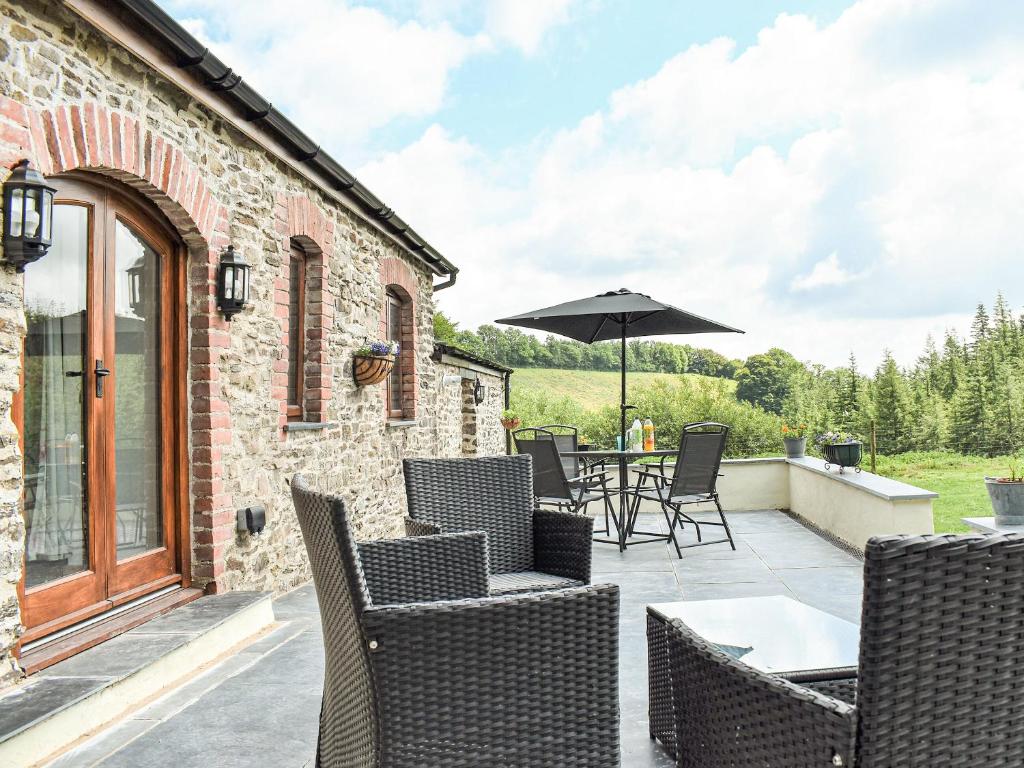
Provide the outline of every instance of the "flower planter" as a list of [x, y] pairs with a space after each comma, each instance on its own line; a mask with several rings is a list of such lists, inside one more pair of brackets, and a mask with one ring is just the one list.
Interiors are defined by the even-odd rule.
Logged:
[[799, 438], [792, 438], [788, 437], [784, 439], [786, 458], [800, 458], [805, 457], [807, 437]]
[[1024, 482], [1013, 482], [999, 478], [986, 477], [985, 481], [995, 515], [995, 524], [998, 526], [1002, 525], [1011, 526], [1019, 525], [1024, 526]]
[[522, 422], [518, 417], [514, 419], [501, 419], [501, 423], [504, 429], [508, 431], [512, 431], [519, 428]]
[[845, 468], [854, 468], [857, 473], [861, 471], [859, 466], [862, 456], [862, 443], [858, 442], [850, 443], [828, 444], [821, 445], [822, 454], [826, 464], [826, 469], [830, 469], [831, 465], [838, 466], [841, 475]]
[[369, 356], [356, 355], [353, 359], [353, 375], [357, 386], [366, 386], [380, 383], [386, 379], [393, 369], [395, 362], [395, 356], [391, 355]]

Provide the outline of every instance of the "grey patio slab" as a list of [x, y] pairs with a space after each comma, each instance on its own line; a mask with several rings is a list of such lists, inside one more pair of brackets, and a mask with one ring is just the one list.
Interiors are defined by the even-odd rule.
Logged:
[[861, 595], [863, 584], [863, 567], [859, 565], [831, 566], [812, 568], [778, 569], [774, 573], [799, 597], [815, 595]]
[[108, 685], [111, 679], [106, 677], [46, 678], [40, 677], [0, 697], [0, 743], [21, 732], [35, 723], [48, 717]]
[[776, 579], [771, 569], [759, 558], [752, 555], [750, 557], [731, 559], [691, 559], [675, 560], [672, 565], [684, 589], [689, 585], [701, 583], [727, 583], [772, 581]]
[[128, 632], [105, 642], [39, 673], [39, 677], [77, 677], [88, 676], [114, 678], [126, 676], [151, 664], [176, 649], [187, 644], [195, 637], [194, 633], [179, 633], [135, 634]]
[[[93, 742], [88, 762], [55, 763], [53, 768], [134, 768], [139, 765], [166, 765], [172, 755], [174, 768], [302, 768], [313, 764], [322, 679], [323, 652], [315, 590], [308, 584], [274, 601], [276, 618], [290, 623], [247, 649], [230, 662], [237, 665], [218, 679], [214, 676], [196, 683], [191, 695], [169, 696], [134, 715], [136, 720], [146, 720], [149, 729], [125, 728], [123, 744]], [[646, 607], [649, 603], [773, 595], [794, 597], [845, 619], [858, 621], [860, 596], [852, 591], [860, 579], [861, 563], [781, 512], [729, 513], [736, 534], [737, 552], [723, 544], [684, 550], [682, 561], [666, 543], [635, 545], [621, 555], [614, 545], [594, 544], [592, 581], [617, 583], [620, 587], [620, 685], [622, 768], [671, 768], [673, 761], [647, 733]], [[653, 530], [665, 530], [664, 521], [645, 513], [640, 526]], [[681, 536], [692, 538], [692, 527]]]

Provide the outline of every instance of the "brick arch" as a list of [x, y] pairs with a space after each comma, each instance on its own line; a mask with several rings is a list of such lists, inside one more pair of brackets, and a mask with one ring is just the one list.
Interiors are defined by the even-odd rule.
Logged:
[[[418, 284], [415, 274], [406, 262], [394, 257], [387, 257], [380, 262], [380, 282], [385, 291], [389, 288], [393, 289], [403, 301], [401, 345], [402, 350], [397, 361], [402, 374], [403, 406], [403, 418], [410, 419], [415, 418], [418, 394], [416, 364], [415, 360], [417, 347], [416, 306], [418, 299]], [[380, 339], [387, 338], [387, 300], [382, 296], [380, 322]]]
[[87, 170], [118, 179], [151, 201], [167, 216], [190, 250], [190, 351], [191, 397], [189, 402], [191, 422], [192, 576], [195, 584], [213, 592], [222, 591], [226, 545], [231, 538], [235, 520], [232, 497], [224, 491], [221, 447], [231, 441], [230, 409], [222, 393], [219, 373], [221, 352], [231, 345], [226, 323], [216, 310], [215, 286], [220, 253], [229, 243], [227, 210], [205, 183], [202, 170], [173, 142], [146, 127], [140, 118], [90, 102], [34, 110], [8, 97], [0, 96], [0, 161], [5, 167], [26, 156], [45, 176], [75, 170]]
[[320, 422], [325, 421], [332, 391], [333, 370], [327, 356], [327, 339], [334, 323], [334, 296], [329, 274], [334, 252], [335, 225], [310, 198], [304, 195], [279, 195], [275, 199], [275, 229], [281, 238], [282, 265], [275, 279], [274, 300], [281, 331], [280, 358], [276, 360], [272, 376], [272, 397], [279, 403], [279, 423], [281, 439], [285, 437], [284, 427], [287, 423], [287, 379], [289, 331], [288, 307], [289, 301], [289, 252], [293, 242], [303, 249], [306, 257], [304, 367], [303, 396], [304, 420]]

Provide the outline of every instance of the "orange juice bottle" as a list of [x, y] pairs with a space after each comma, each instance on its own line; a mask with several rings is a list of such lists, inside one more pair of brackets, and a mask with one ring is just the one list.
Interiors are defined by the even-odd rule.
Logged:
[[643, 423], [643, 451], [651, 451], [655, 450], [655, 431], [653, 423], [650, 418], [646, 418]]

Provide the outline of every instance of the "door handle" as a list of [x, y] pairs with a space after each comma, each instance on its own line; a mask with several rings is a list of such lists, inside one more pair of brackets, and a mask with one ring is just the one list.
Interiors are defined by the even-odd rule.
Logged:
[[110, 375], [111, 371], [103, 366], [103, 362], [100, 358], [95, 361], [95, 367], [94, 371], [96, 379], [96, 398], [103, 398], [103, 382], [104, 378]]

